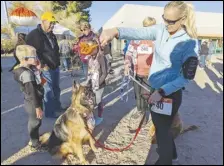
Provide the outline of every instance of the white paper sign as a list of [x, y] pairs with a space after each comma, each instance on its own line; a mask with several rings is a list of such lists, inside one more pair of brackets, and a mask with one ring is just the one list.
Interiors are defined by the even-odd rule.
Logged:
[[162, 101], [160, 101], [152, 105], [154, 106], [151, 107], [151, 111], [152, 111], [159, 114], [167, 115], [171, 115], [172, 113], [172, 99], [167, 98], [163, 98]]
[[145, 44], [141, 44], [137, 49], [138, 54], [151, 54], [152, 52], [152, 47], [149, 47], [149, 46]]

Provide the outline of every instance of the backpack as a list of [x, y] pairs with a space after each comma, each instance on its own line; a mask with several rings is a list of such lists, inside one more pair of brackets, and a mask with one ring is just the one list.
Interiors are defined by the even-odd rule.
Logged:
[[[14, 79], [18, 82], [20, 86], [20, 90], [25, 93], [25, 89], [24, 85], [20, 79], [21, 74], [25, 71], [31, 71], [27, 68], [25, 67], [21, 67], [15, 71], [17, 72], [13, 71], [14, 75]], [[37, 83], [37, 88], [36, 89], [38, 97], [43, 98], [44, 94], [44, 89], [42, 85], [38, 84]], [[37, 76], [34, 76], [36, 81], [37, 82], [36, 77]], [[35, 75], [33, 71], [32, 73]]]

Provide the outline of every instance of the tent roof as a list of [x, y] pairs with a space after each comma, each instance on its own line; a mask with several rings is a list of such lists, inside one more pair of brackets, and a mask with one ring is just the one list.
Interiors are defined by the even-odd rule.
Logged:
[[[105, 29], [115, 27], [133, 27], [137, 28], [138, 27], [142, 27], [142, 22], [144, 18], [148, 16], [153, 17], [156, 19], [157, 23], [163, 23], [162, 15], [163, 13], [164, 8], [163, 7], [151, 6], [138, 5], [130, 4], [126, 4], [121, 8], [103, 25], [103, 29]], [[201, 12], [196, 12], [196, 23], [197, 29], [199, 36], [201, 35], [205, 35], [218, 36], [223, 36], [223, 14], [221, 13]]]
[[[75, 37], [75, 34], [69, 29], [59, 24], [57, 24], [54, 26], [53, 33], [57, 35], [63, 35], [61, 34], [68, 35]], [[28, 33], [37, 27], [38, 26], [18, 26], [15, 28], [15, 32], [28, 34]]]

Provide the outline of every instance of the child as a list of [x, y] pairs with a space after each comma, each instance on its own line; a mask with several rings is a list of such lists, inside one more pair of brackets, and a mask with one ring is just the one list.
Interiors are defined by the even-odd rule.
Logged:
[[20, 84], [20, 88], [21, 90], [24, 94], [25, 95], [24, 100], [25, 109], [28, 114], [28, 131], [30, 136], [30, 140], [29, 145], [30, 146], [32, 151], [36, 151], [43, 150], [40, 144], [39, 139], [39, 128], [41, 125], [41, 120], [43, 116], [42, 106], [42, 102], [44, 91], [42, 84], [43, 83], [40, 76], [40, 63], [38, 59], [36, 54], [36, 50], [34, 47], [27, 45], [19, 45], [16, 49], [16, 55], [19, 60], [19, 64], [18, 65], [14, 67], [13, 71], [14, 75], [14, 79]]
[[209, 53], [206, 59], [207, 64], [205, 65], [207, 66], [211, 66], [212, 62], [211, 61], [212, 54], [214, 53], [214, 44], [210, 38], [209, 45]]
[[206, 59], [209, 53], [209, 49], [207, 43], [207, 41], [204, 41], [201, 46], [201, 49], [199, 53], [200, 57], [200, 65], [201, 69], [205, 69], [204, 68], [206, 64]]
[[125, 56], [128, 49], [128, 48], [130, 41], [131, 40], [124, 40], [124, 44], [125, 44], [123, 51], [124, 55], [124, 59], [125, 61]]
[[88, 54], [91, 56], [89, 60], [88, 67], [88, 74], [87, 81], [89, 82], [91, 81], [92, 88], [95, 93], [96, 97], [96, 103], [98, 106], [98, 117], [95, 118], [95, 124], [96, 126], [100, 124], [103, 120], [102, 114], [103, 112], [102, 96], [103, 94], [105, 84], [105, 80], [107, 76], [108, 72], [107, 73], [107, 68], [105, 56], [101, 55], [102, 53], [99, 47], [99, 43], [97, 39], [93, 39], [85, 42], [91, 48], [91, 52]]

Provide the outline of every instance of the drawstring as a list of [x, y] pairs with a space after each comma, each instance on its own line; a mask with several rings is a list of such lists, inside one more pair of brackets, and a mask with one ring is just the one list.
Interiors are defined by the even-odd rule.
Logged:
[[[130, 78], [128, 76], [124, 76], [122, 80], [122, 82], [120, 90], [120, 98], [122, 102], [123, 100], [123, 98], [125, 94], [125, 90], [128, 90], [129, 88]], [[129, 101], [128, 100], [128, 93], [126, 94], [127, 96], [125, 102]]]
[[[137, 80], [132, 76], [131, 75], [130, 73], [128, 76], [125, 76], [123, 77], [120, 91], [120, 97], [123, 102], [123, 98], [125, 94], [124, 93], [125, 90], [128, 89], [129, 89], [129, 84], [131, 80], [135, 82], [144, 89], [150, 94], [153, 92], [148, 88], [151, 88], [149, 85], [144, 82], [148, 87], [147, 89], [147, 87], [143, 85]], [[128, 100], [128, 93], [125, 101], [126, 103]], [[131, 70], [130, 68], [131, 72], [134, 72]]]

